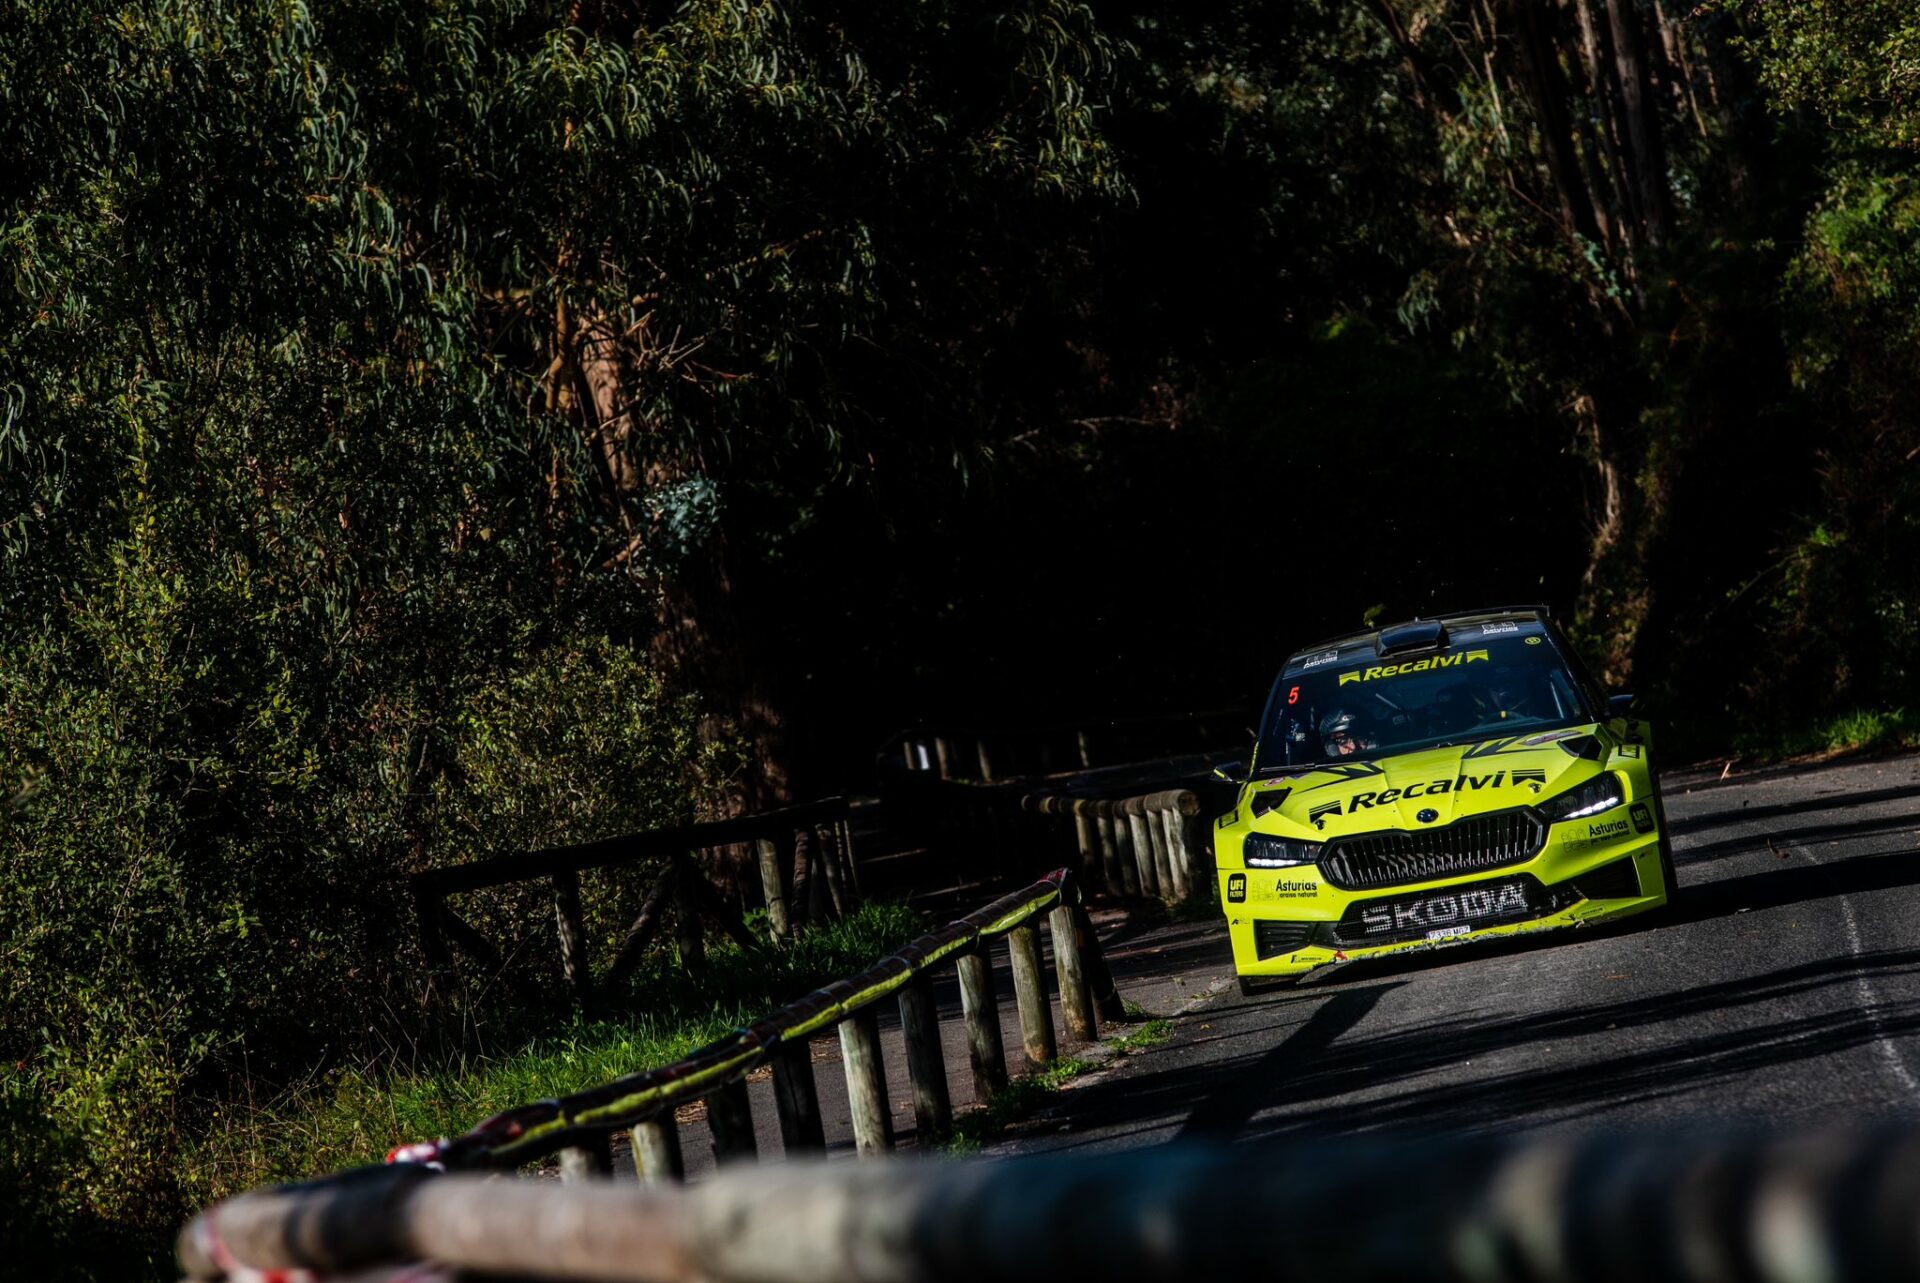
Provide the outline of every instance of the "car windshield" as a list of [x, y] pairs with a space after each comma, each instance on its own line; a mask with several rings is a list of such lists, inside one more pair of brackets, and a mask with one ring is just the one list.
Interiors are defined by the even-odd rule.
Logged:
[[1556, 645], [1537, 622], [1500, 621], [1452, 628], [1446, 647], [1408, 655], [1378, 657], [1370, 642], [1290, 659], [1271, 698], [1258, 741], [1257, 764], [1261, 770], [1376, 758], [1427, 747], [1464, 742], [1593, 720], [1579, 686]]

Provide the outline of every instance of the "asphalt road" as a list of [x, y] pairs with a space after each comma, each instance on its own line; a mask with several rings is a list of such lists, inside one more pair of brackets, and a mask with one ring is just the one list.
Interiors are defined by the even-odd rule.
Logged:
[[995, 1152], [1084, 1151], [1184, 1140], [1375, 1132], [1463, 1134], [1738, 1123], [1799, 1128], [1920, 1116], [1920, 757], [1901, 757], [1824, 766], [1774, 768], [1720, 779], [1717, 771], [1670, 774], [1665, 783], [1681, 891], [1665, 917], [1502, 944], [1458, 947], [1394, 964], [1350, 964], [1302, 986], [1244, 999], [1231, 987], [1224, 935], [1209, 923], [1168, 927], [1109, 944], [1116, 957], [1150, 952], [1200, 1000], [1182, 1000], [1172, 1039], [1070, 1089]]

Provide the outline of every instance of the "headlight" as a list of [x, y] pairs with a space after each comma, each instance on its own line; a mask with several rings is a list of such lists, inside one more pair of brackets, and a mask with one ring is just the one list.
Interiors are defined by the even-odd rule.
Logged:
[[1583, 785], [1550, 799], [1538, 808], [1553, 822], [1582, 818], [1600, 813], [1621, 804], [1624, 799], [1622, 787], [1618, 777], [1608, 772]]
[[1244, 862], [1247, 867], [1267, 869], [1289, 867], [1312, 864], [1318, 860], [1323, 844], [1282, 838], [1261, 834], [1251, 834], [1246, 837], [1243, 848]]

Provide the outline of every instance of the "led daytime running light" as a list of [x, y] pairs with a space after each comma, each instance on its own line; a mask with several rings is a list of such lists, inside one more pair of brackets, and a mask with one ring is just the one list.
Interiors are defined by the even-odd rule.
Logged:
[[1264, 834], [1249, 834], [1245, 840], [1243, 851], [1244, 862], [1248, 868], [1271, 869], [1302, 866], [1315, 863], [1320, 856], [1321, 844], [1277, 837]]

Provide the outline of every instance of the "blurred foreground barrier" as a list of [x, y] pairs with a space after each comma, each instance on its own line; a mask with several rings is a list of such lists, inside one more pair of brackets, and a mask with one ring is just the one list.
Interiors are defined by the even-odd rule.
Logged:
[[674, 1283], [1022, 1283], [1231, 1280], [1651, 1283], [1829, 1283], [1920, 1278], [1920, 1130], [1782, 1140], [1698, 1136], [1408, 1143], [1332, 1140], [1224, 1148], [1152, 1148], [1118, 1155], [965, 1162], [803, 1163], [727, 1170], [699, 1187], [584, 1186], [439, 1175], [409, 1164], [244, 1195], [203, 1213], [180, 1235], [179, 1263], [196, 1280], [305, 1270], [312, 1279], [434, 1277], [436, 1272], [487, 1272], [533, 1279]]
[[863, 972], [833, 982], [668, 1066], [626, 1076], [597, 1088], [504, 1111], [457, 1138], [398, 1149], [394, 1156], [458, 1168], [509, 1168], [559, 1154], [563, 1176], [575, 1181], [608, 1171], [610, 1133], [630, 1129], [639, 1172], [650, 1184], [680, 1180], [683, 1168], [675, 1109], [703, 1100], [718, 1161], [757, 1158], [757, 1143], [745, 1078], [763, 1065], [771, 1068], [783, 1147], [788, 1155], [824, 1150], [824, 1134], [810, 1051], [811, 1037], [837, 1027], [857, 1149], [864, 1155], [890, 1150], [893, 1143], [876, 1009], [887, 998], [898, 1002], [917, 1127], [924, 1138], [937, 1137], [951, 1128], [951, 1105], [931, 978], [949, 963], [957, 972], [976, 1092], [983, 1099], [1009, 1082], [989, 952], [995, 939], [1006, 937], [1027, 1063], [1038, 1068], [1054, 1059], [1057, 1047], [1039, 934], [1041, 921], [1050, 929], [1062, 1016], [1069, 1039], [1086, 1042], [1097, 1035], [1097, 1020], [1119, 1021], [1122, 1006], [1068, 870], [1062, 869], [912, 942]]

